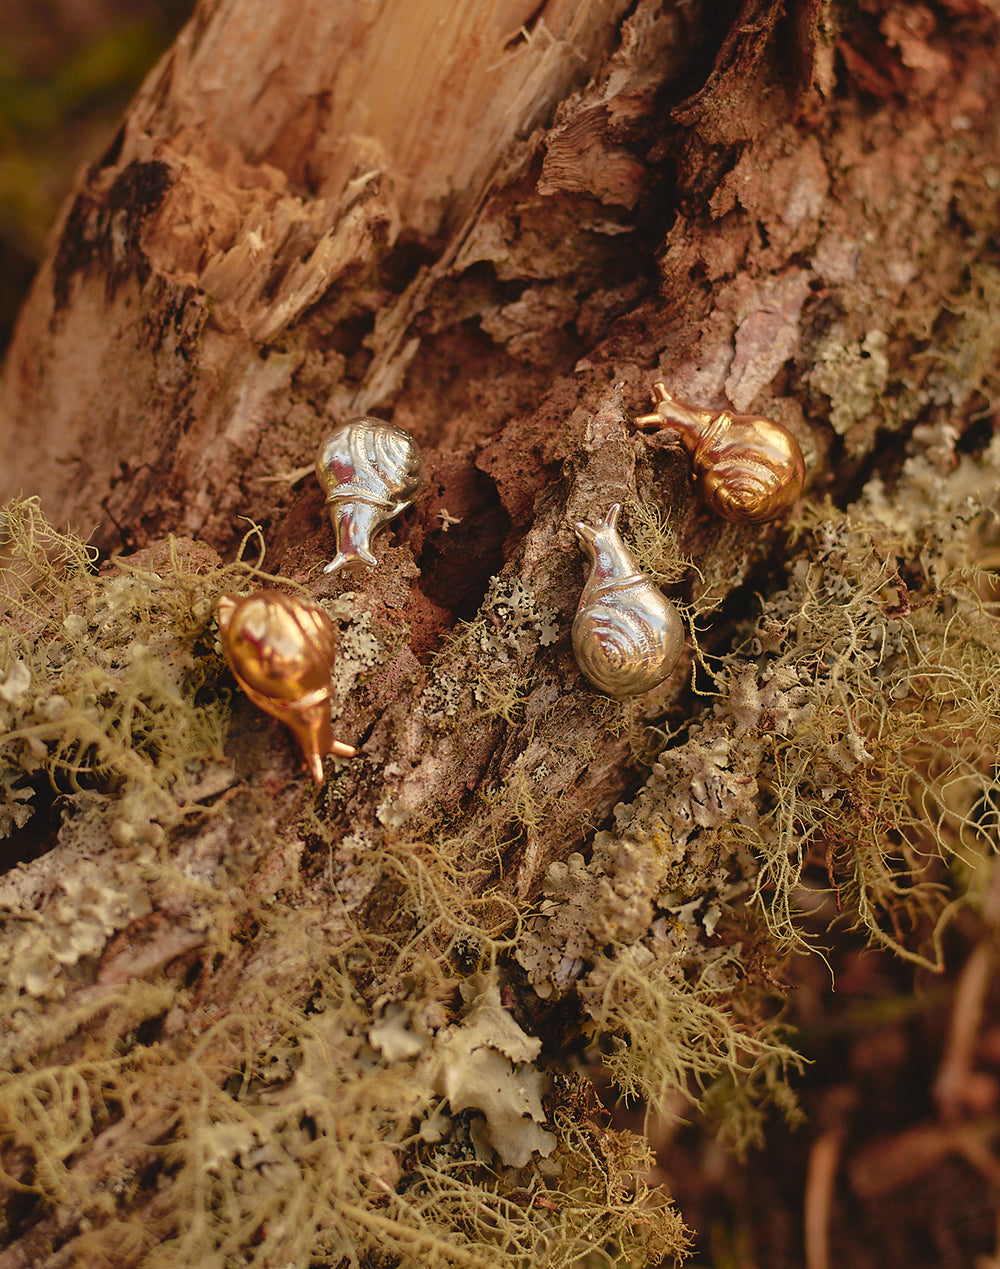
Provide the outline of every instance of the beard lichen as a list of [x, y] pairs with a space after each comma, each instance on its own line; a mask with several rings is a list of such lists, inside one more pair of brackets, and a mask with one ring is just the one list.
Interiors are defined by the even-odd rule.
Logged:
[[154, 846], [189, 807], [192, 793], [208, 762], [223, 763], [222, 744], [228, 719], [228, 695], [216, 689], [223, 672], [222, 659], [210, 655], [213, 596], [228, 586], [244, 584], [253, 571], [246, 565], [223, 566], [213, 551], [201, 544], [175, 540], [97, 573], [91, 551], [78, 537], [56, 532], [43, 518], [36, 499], [8, 503], [0, 519], [0, 609], [6, 617], [0, 631], [0, 834], [26, 826], [42, 797], [40, 779], [73, 807], [95, 808], [103, 797], [110, 814], [101, 818], [104, 831], [122, 845], [143, 839]]
[[[589, 843], [549, 867], [538, 904], [526, 912], [508, 878], [491, 876], [486, 851], [471, 866], [458, 825], [353, 824], [347, 832], [323, 802], [276, 829], [263, 808], [240, 819], [235, 799], [212, 812], [229, 846], [208, 871], [184, 854], [185, 828], [220, 757], [227, 703], [211, 626], [211, 597], [245, 582], [187, 542], [95, 574], [82, 542], [50, 531], [31, 502], [6, 511], [0, 759], [7, 833], [30, 829], [46, 784], [59, 791], [57, 849], [3, 879], [4, 1045], [0, 1095], [0, 1237], [30, 1239], [37, 1258], [128, 1266], [315, 1264], [329, 1269], [639, 1267], [682, 1255], [686, 1237], [675, 1211], [638, 1180], [651, 1161], [641, 1138], [607, 1129], [591, 1083], [573, 1067], [584, 1039], [620, 1091], [667, 1115], [697, 1104], [714, 1115], [737, 1146], [757, 1139], [765, 1104], [795, 1114], [791, 1085], [799, 1063], [775, 1001], [789, 948], [818, 945], [829, 917], [933, 968], [948, 907], [962, 901], [998, 830], [995, 785], [1000, 673], [991, 522], [980, 502], [993, 496], [999, 456], [994, 450], [943, 477], [911, 459], [889, 498], [876, 480], [849, 512], [813, 507], [789, 530], [781, 576], [732, 627], [727, 652], [697, 649], [697, 715], [660, 740], [644, 781]], [[555, 636], [555, 614], [507, 580], [492, 587], [479, 620], [460, 637], [476, 665], [424, 703], [432, 725], [448, 729], [461, 701], [506, 716], [475, 684], [519, 696], [530, 645]], [[530, 839], [546, 829], [533, 797], [547, 771], [541, 731], [494, 789]], [[349, 670], [359, 683], [383, 654], [375, 625], [355, 614]], [[545, 1001], [547, 1046], [531, 1030], [533, 993]], [[267, 839], [298, 834], [311, 866], [295, 867], [294, 847]], [[644, 557], [658, 559], [653, 520]]]
[[613, 825], [595, 836], [591, 850], [550, 865], [538, 911], [528, 922], [515, 954], [539, 996], [576, 995], [603, 1045], [603, 1060], [617, 1088], [662, 1114], [695, 1099], [721, 1119], [721, 1132], [739, 1146], [760, 1138], [760, 1106], [770, 1101], [795, 1114], [788, 1078], [800, 1064], [772, 1003], [789, 950], [821, 946], [823, 923], [835, 922], [933, 971], [942, 969], [941, 934], [997, 837], [996, 756], [1000, 733], [1000, 644], [995, 579], [981, 564], [995, 557], [993, 507], [1000, 450], [995, 444], [980, 460], [961, 458], [945, 478], [919, 455], [908, 461], [890, 499], [877, 479], [849, 512], [810, 507], [788, 533], [786, 574], [775, 588], [751, 601], [757, 612], [734, 625], [733, 651], [717, 656], [697, 650], [698, 675], [710, 672], [714, 686], [706, 708], [669, 739], [634, 798], [615, 807]]
[[931, 473], [923, 460], [912, 460], [897, 488], [891, 515], [876, 484], [851, 514], [811, 512], [799, 526], [798, 553], [785, 588], [768, 596], [747, 642], [726, 663], [737, 726], [751, 747], [760, 746], [758, 814], [733, 832], [761, 863], [753, 895], [775, 938], [786, 943], [802, 942], [802, 912], [825, 887], [816, 880], [821, 869], [843, 915], [873, 941], [932, 970], [942, 969], [941, 932], [962, 893], [954, 886], [956, 867], [972, 868], [994, 848], [999, 824], [994, 794], [1000, 723], [1000, 642], [993, 577], [979, 565], [992, 531], [992, 520], [980, 498], [993, 499], [996, 448], [979, 465], [964, 459], [948, 480], [934, 479], [935, 501], [924, 501]]

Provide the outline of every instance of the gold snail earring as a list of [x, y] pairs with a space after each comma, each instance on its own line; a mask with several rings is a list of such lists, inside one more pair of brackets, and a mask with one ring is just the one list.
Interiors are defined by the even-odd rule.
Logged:
[[736, 414], [728, 410], [714, 411], [693, 407], [674, 398], [659, 381], [654, 386], [655, 412], [635, 418], [636, 427], [675, 430], [691, 458], [700, 494], [711, 510], [726, 520], [738, 524], [758, 524], [779, 517], [790, 509], [801, 493], [806, 469], [801, 449], [791, 431], [775, 421], [759, 416]]
[[323, 758], [328, 754], [351, 758], [357, 749], [332, 738], [330, 706], [332, 692], [331, 675], [336, 639], [335, 630], [325, 612], [311, 601], [272, 590], [261, 590], [243, 598], [225, 595], [218, 600], [217, 611], [222, 647], [235, 678], [252, 702], [291, 729], [302, 751], [306, 766], [317, 785], [323, 781]]
[[423, 469], [419, 447], [407, 432], [386, 421], [358, 416], [330, 432], [320, 444], [316, 459], [316, 474], [325, 493], [330, 518], [336, 534], [336, 556], [325, 567], [326, 572], [335, 572], [343, 568], [356, 571], [377, 564], [370, 545], [378, 532], [413, 501], [422, 483]]
[[638, 695], [666, 680], [676, 664], [684, 647], [684, 627], [678, 612], [646, 574], [642, 573], [616, 529], [621, 505], [613, 504], [603, 522], [595, 527], [580, 522], [575, 525], [576, 536], [591, 565], [572, 627], [572, 643], [578, 666], [593, 685], [616, 700]]

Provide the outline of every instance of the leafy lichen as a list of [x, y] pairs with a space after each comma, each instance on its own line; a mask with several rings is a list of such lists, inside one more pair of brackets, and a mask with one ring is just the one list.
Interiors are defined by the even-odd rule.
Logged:
[[[682, 1254], [685, 1238], [675, 1213], [635, 1181], [647, 1161], [640, 1141], [605, 1129], [587, 1082], [531, 1032], [524, 996], [575, 997], [574, 1018], [622, 1092], [664, 1112], [686, 1100], [717, 1113], [730, 1141], [754, 1140], [765, 1102], [792, 1113], [796, 1058], [773, 1002], [786, 949], [817, 942], [816, 906], [835, 890], [844, 919], [903, 954], [936, 966], [935, 942], [958, 880], [993, 846], [1000, 650], [994, 581], [982, 568], [996, 548], [983, 500], [993, 495], [1000, 453], [959, 461], [945, 480], [928, 457], [910, 458], [890, 498], [876, 480], [850, 513], [813, 507], [788, 532], [785, 570], [720, 656], [700, 647], [697, 711], [671, 734], [663, 730], [644, 779], [589, 842], [548, 868], [540, 902], [528, 913], [480, 859], [474, 874], [447, 821], [404, 835], [397, 824], [333, 828], [324, 806], [297, 811], [301, 843], [275, 842], [270, 809], [227, 802], [216, 811], [221, 845], [212, 866], [183, 854], [184, 827], [217, 766], [226, 705], [211, 625], [211, 594], [249, 582], [187, 544], [95, 574], [82, 544], [47, 530], [30, 504], [7, 514], [8, 574], [0, 703], [12, 723], [0, 746], [9, 831], [40, 810], [42, 781], [59, 789], [55, 851], [3, 879], [3, 1006], [9, 1022], [0, 1095], [0, 1167], [45, 1215], [50, 1245], [83, 1262], [238, 1267], [279, 1263], [378, 1266], [644, 1265]], [[529, 659], [557, 620], [525, 587], [505, 580], [492, 587], [478, 619], [459, 636], [472, 668], [461, 692], [492, 686], [510, 706], [478, 705], [515, 718]], [[558, 751], [532, 734], [473, 805], [487, 824], [491, 798], [529, 843], [544, 833], [538, 800]], [[362, 605], [340, 612], [344, 672], [356, 689], [385, 658], [390, 641]], [[637, 529], [648, 568], [677, 557], [654, 523]], [[430, 725], [448, 727], [447, 691], [421, 698]], [[312, 852], [313, 875], [289, 865], [295, 848]], [[8, 1204], [8, 1234], [22, 1217]]]
[[[1000, 453], [995, 445], [981, 460], [958, 460], [945, 480], [928, 457], [909, 460], [890, 500], [875, 479], [851, 513], [809, 508], [788, 536], [786, 581], [758, 599], [758, 614], [737, 627], [733, 652], [699, 659], [715, 686], [705, 707], [662, 746], [643, 785], [583, 851], [549, 866], [538, 912], [527, 921], [515, 955], [541, 996], [577, 995], [596, 1033], [608, 1036], [607, 1066], [620, 1089], [663, 1111], [680, 1095], [718, 1108], [728, 1135], [741, 1144], [758, 1135], [760, 1098], [793, 1109], [787, 1078], [798, 1060], [764, 1000], [788, 949], [817, 944], [816, 912], [830, 895], [829, 915], [906, 958], [939, 970], [941, 930], [954, 909], [953, 876], [972, 869], [996, 839], [995, 756], [1000, 738], [1000, 652], [994, 582], [978, 562], [992, 552], [991, 503]], [[747, 977], [741, 943], [746, 939], [763, 976]]]

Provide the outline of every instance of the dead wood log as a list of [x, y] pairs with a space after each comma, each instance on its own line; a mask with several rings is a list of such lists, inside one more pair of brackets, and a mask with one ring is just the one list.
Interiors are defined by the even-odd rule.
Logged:
[[[991, 389], [992, 332], [970, 353], [962, 298], [988, 286], [979, 268], [998, 215], [998, 17], [988, 2], [945, 0], [937, 9], [870, 0], [843, 27], [819, 0], [750, 0], [724, 10], [651, 0], [574, 3], [342, 4], [230, 0], [201, 4], [174, 48], [148, 79], [110, 147], [82, 176], [18, 326], [1, 385], [2, 494], [38, 493], [51, 518], [86, 529], [103, 551], [148, 549], [172, 534], [199, 539], [230, 559], [251, 518], [268, 541], [267, 563], [330, 604], [352, 640], [338, 733], [362, 749], [314, 801], [276, 727], [239, 703], [229, 749], [239, 785], [258, 794], [174, 842], [191, 869], [238, 855], [245, 835], [268, 834], [251, 874], [269, 897], [294, 874], [302, 907], [341, 938], [352, 923], [404, 940], [397, 882], [365, 867], [365, 855], [428, 842], [449, 855], [459, 905], [487, 896], [484, 929], [510, 929], [512, 907], [538, 901], [547, 869], [579, 850], [640, 775], [636, 741], [684, 700], [690, 662], [640, 707], [613, 708], [586, 689], [568, 643], [583, 570], [570, 525], [619, 503], [659, 505], [695, 568], [676, 592], [698, 610], [722, 610], [714, 637], [726, 641], [726, 598], [750, 592], [766, 572], [777, 529], [724, 526], [699, 509], [678, 447], [636, 436], [628, 424], [658, 378], [688, 399], [773, 415], [795, 432], [807, 456], [807, 498], [849, 500], [874, 471], [891, 477], [907, 445], [946, 463], [980, 423]], [[379, 412], [416, 435], [429, 467], [426, 494], [379, 544], [379, 569], [361, 581], [323, 575], [333, 536], [308, 464], [330, 422]], [[188, 1047], [252, 962], [261, 973], [278, 953], [249, 939], [236, 953], [201, 964], [200, 998], [168, 1012], [163, 1042]], [[637, 929], [609, 928], [608, 943], [634, 941], [652, 918], [658, 878], [636, 877]], [[529, 1032], [548, 1026], [541, 1003], [527, 991], [516, 1007]], [[388, 988], [374, 969], [362, 992], [382, 1007]], [[191, 904], [177, 900], [170, 920], [197, 926]], [[188, 974], [197, 951], [170, 961]]]

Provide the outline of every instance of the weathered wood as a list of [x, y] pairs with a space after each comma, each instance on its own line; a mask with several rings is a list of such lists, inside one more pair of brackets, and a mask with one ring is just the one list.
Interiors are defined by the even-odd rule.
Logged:
[[[143, 89], [109, 151], [83, 175], [21, 320], [2, 380], [0, 492], [39, 492], [51, 517], [90, 528], [102, 549], [145, 547], [173, 532], [199, 537], [230, 557], [250, 516], [264, 528], [268, 561], [328, 604], [346, 633], [337, 734], [361, 748], [315, 800], [278, 728], [238, 702], [228, 752], [236, 768], [231, 809], [172, 839], [185, 875], [206, 875], [263, 835], [238, 946], [200, 970], [198, 997], [175, 1004], [162, 1042], [184, 1055], [225, 1012], [247, 967], [282, 984], [281, 938], [248, 934], [288, 876], [294, 901], [339, 957], [357, 923], [370, 932], [431, 929], [427, 946], [459, 937], [398, 902], [398, 875], [369, 861], [446, 856], [457, 910], [488, 895], [482, 928], [507, 933], [544, 884], [642, 777], [634, 748], [684, 700], [691, 662], [639, 706], [613, 707], [587, 689], [574, 663], [568, 635], [584, 567], [570, 527], [617, 502], [658, 505], [696, 566], [675, 593], [708, 611], [764, 576], [778, 531], [717, 523], [694, 502], [685, 456], [665, 439], [636, 437], [627, 417], [647, 409], [654, 379], [689, 400], [773, 415], [795, 432], [807, 456], [807, 498], [848, 500], [875, 469], [891, 476], [906, 445], [946, 466], [991, 397], [995, 334], [972, 356], [962, 305], [1000, 210], [998, 20], [991, 5], [946, 0], [961, 30], [921, 6], [867, 3], [840, 28], [822, 0], [749, 0], [723, 24], [710, 6], [607, 3], [337, 3], [206, 2]], [[425, 494], [379, 543], [380, 568], [362, 580], [323, 575], [332, 539], [318, 486], [304, 471], [325, 428], [359, 411], [381, 412], [418, 437], [430, 473]], [[628, 876], [623, 853], [606, 943], [637, 945], [649, 926], [661, 875]], [[373, 1011], [404, 995], [403, 976], [359, 968], [355, 982]], [[575, 1017], [556, 1025], [526, 988], [511, 1005], [533, 1033], [551, 1025], [558, 1046], [576, 1038]], [[197, 902], [187, 895], [168, 914], [180, 929], [196, 928]], [[206, 1049], [220, 1069], [241, 1060], [225, 1036]], [[97, 1139], [77, 1166], [89, 1177], [106, 1148]], [[728, 638], [726, 613], [705, 640]]]

